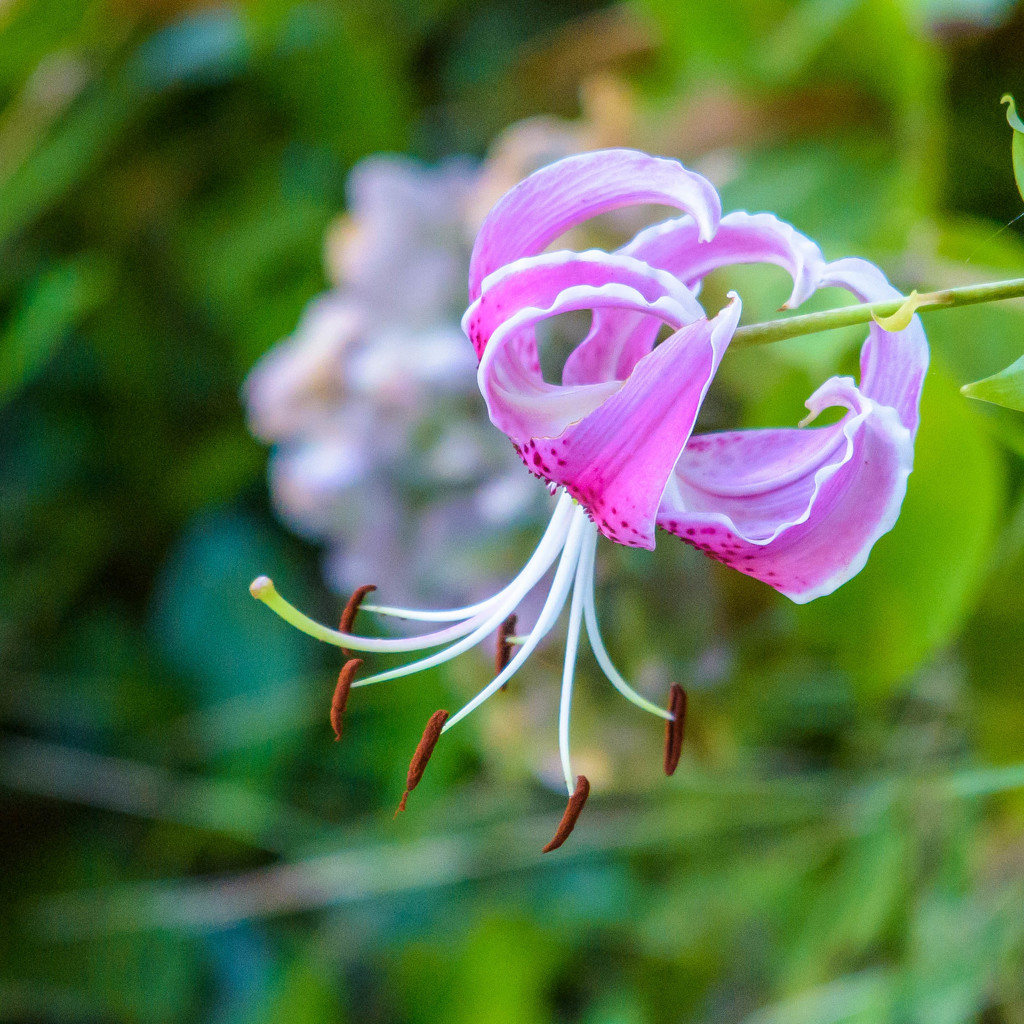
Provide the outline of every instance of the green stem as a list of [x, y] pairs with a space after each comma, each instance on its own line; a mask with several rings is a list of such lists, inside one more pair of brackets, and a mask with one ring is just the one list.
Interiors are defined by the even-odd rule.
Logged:
[[[885, 317], [896, 313], [908, 300], [901, 298], [882, 302], [859, 304], [740, 327], [733, 336], [732, 346], [746, 347], [772, 343], [803, 335], [871, 322], [874, 316]], [[946, 289], [920, 296], [918, 311], [967, 305], [1024, 296], [1024, 277], [1012, 280]]]

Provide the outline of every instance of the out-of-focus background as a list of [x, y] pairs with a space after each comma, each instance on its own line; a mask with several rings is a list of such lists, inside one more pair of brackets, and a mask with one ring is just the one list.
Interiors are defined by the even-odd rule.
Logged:
[[[517, 570], [537, 537], [550, 501], [485, 419], [459, 323], [468, 246], [487, 205], [533, 167], [579, 149], [625, 144], [678, 157], [716, 182], [726, 209], [773, 210], [819, 241], [827, 255], [873, 258], [900, 287], [935, 287], [1024, 274], [1021, 200], [1014, 187], [1001, 93], [1024, 95], [1024, 6], [996, 0], [648, 0], [627, 4], [558, 0], [262, 0], [221, 6], [177, 0], [2, 0], [0, 29], [0, 1021], [157, 1022], [667, 1022], [1024, 1022], [1024, 505], [1021, 501], [1024, 418], [962, 399], [958, 385], [998, 370], [1024, 352], [1024, 310], [1012, 304], [930, 314], [934, 358], [904, 515], [859, 577], [832, 596], [801, 608], [663, 536], [654, 554], [600, 546], [598, 599], [610, 649], [636, 686], [661, 703], [672, 679], [692, 693], [686, 750], [675, 778], [660, 775], [661, 726], [612, 694], [587, 654], [581, 658], [572, 739], [595, 790], [573, 837], [556, 855], [540, 856], [564, 806], [556, 772], [557, 639], [466, 725], [446, 735], [404, 817], [392, 821], [410, 755], [432, 710], [461, 704], [489, 678], [490, 652], [473, 652], [435, 672], [354, 693], [339, 746], [326, 720], [338, 653], [292, 631], [247, 596], [248, 581], [266, 571], [295, 602], [330, 623], [353, 585], [374, 581], [388, 600], [469, 601]], [[855, 366], [855, 330], [729, 355], [713, 388], [705, 426], [792, 424], [823, 377]], [[743, 269], [711, 280], [709, 296], [740, 287], [748, 320], [771, 318], [787, 292], [781, 271]], [[633, 228], [611, 219], [605, 238]]]

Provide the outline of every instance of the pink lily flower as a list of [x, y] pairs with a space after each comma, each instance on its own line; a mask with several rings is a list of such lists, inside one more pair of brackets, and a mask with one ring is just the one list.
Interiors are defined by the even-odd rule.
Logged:
[[[696, 302], [695, 292], [709, 271], [728, 264], [768, 262], [782, 266], [794, 278], [788, 309], [824, 286], [844, 287], [863, 302], [900, 297], [877, 268], [859, 259], [826, 263], [815, 243], [769, 214], [732, 213], [720, 219], [718, 198], [708, 182], [677, 164], [623, 149], [575, 156], [537, 172], [500, 200], [481, 229], [470, 266], [471, 299], [464, 324], [480, 359], [479, 382], [493, 422], [511, 438], [527, 468], [556, 487], [563, 487], [588, 511], [602, 535], [622, 544], [653, 549], [657, 525], [734, 568], [760, 579], [799, 603], [830, 593], [862, 568], [875, 541], [895, 524], [912, 464], [918, 404], [929, 352], [919, 320], [892, 334], [873, 324], [861, 355], [861, 386], [848, 377], [828, 380], [806, 402], [812, 418], [833, 405], [847, 409], [841, 421], [830, 427], [739, 431], [690, 437], [698, 412], [740, 317], [740, 299], [710, 318]], [[649, 227], [616, 252], [541, 252], [568, 227], [610, 208], [640, 202], [674, 205], [691, 214]], [[561, 385], [547, 383], [540, 373], [534, 329], [541, 320], [576, 308], [594, 311], [592, 330], [566, 361]], [[676, 331], [665, 343], [653, 346], [663, 323]]]
[[[364, 638], [311, 623], [283, 601], [263, 577], [252, 592], [289, 620], [318, 637], [354, 650], [392, 652], [441, 646], [439, 652], [404, 666], [347, 683], [345, 690], [440, 665], [501, 629], [496, 676], [457, 713], [434, 715], [409, 772], [411, 790], [438, 738], [505, 685], [552, 628], [566, 603], [570, 603], [558, 731], [562, 769], [571, 799], [553, 845], [565, 840], [590, 789], [584, 777], [572, 775], [569, 724], [576, 656], [583, 626], [599, 665], [615, 687], [634, 704], [666, 719], [666, 772], [675, 770], [686, 698], [676, 686], [666, 710], [635, 692], [613, 665], [599, 633], [594, 592], [594, 566], [598, 536], [629, 546], [654, 549], [656, 526], [800, 603], [830, 593], [862, 568], [875, 542], [895, 524], [906, 489], [928, 349], [919, 319], [895, 333], [873, 324], [861, 352], [861, 382], [838, 376], [823, 383], [806, 402], [810, 414], [800, 426], [691, 436], [699, 410], [738, 324], [742, 301], [733, 293], [727, 306], [709, 316], [696, 299], [702, 279], [719, 266], [764, 262], [780, 265], [792, 276], [791, 309], [822, 287], [843, 287], [863, 302], [900, 297], [876, 266], [854, 258], [827, 263], [815, 243], [770, 214], [721, 213], [719, 197], [708, 181], [675, 162], [621, 149], [571, 156], [536, 172], [501, 198], [481, 226], [470, 263], [470, 305], [462, 324], [479, 358], [478, 381], [493, 423], [509, 436], [526, 467], [560, 494], [549, 527], [519, 576], [488, 600], [459, 610], [425, 611], [364, 604], [363, 609], [413, 620], [454, 623], [424, 636], [391, 640]], [[684, 213], [646, 229], [616, 252], [543, 251], [564, 232], [591, 217], [634, 204], [660, 204]], [[591, 330], [565, 362], [561, 384], [544, 380], [535, 329], [545, 319], [577, 309], [592, 312]], [[533, 627], [520, 637], [510, 637], [509, 617], [557, 561], [547, 598]], [[830, 406], [846, 410], [837, 424], [812, 429], [807, 424]], [[664, 324], [674, 332], [662, 344], [654, 344]]]

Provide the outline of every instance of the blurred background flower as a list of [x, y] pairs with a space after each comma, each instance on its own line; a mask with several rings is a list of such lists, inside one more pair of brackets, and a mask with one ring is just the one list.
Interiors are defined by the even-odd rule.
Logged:
[[[737, 3], [579, 0], [253, 0], [243, 3], [10, 0], [0, 6], [0, 647], [6, 678], [0, 693], [0, 1019], [15, 1021], [493, 1021], [1006, 1022], [1023, 1021], [1024, 712], [1019, 692], [1024, 554], [1020, 416], [964, 402], [956, 390], [1021, 355], [1024, 319], [1019, 303], [932, 314], [927, 325], [934, 353], [915, 470], [902, 517], [856, 581], [802, 609], [672, 543], [651, 554], [602, 548], [598, 603], [610, 652], [640, 690], [659, 698], [674, 678], [692, 693], [688, 746], [672, 781], [660, 776], [660, 728], [607, 692], [594, 666], [581, 659], [572, 743], [595, 791], [569, 845], [541, 859], [565, 799], [545, 786], [558, 773], [553, 718], [561, 645], [553, 644], [467, 728], [447, 735], [401, 824], [391, 822], [408, 759], [430, 712], [474, 694], [491, 670], [485, 654], [354, 695], [337, 747], [326, 716], [338, 664], [248, 598], [247, 582], [268, 571], [288, 596], [330, 621], [349, 585], [377, 581], [390, 599], [460, 600], [510, 577], [533, 542], [549, 499], [486, 420], [459, 329], [467, 248], [489, 204], [536, 166], [578, 149], [623, 144], [678, 157], [714, 180], [728, 209], [772, 210], [820, 242], [828, 258], [854, 253], [876, 261], [906, 290], [1020, 275], [1024, 252], [1019, 214], [1001, 94], [1023, 95], [1024, 7], [999, 0], [741, 0]], [[854, 330], [728, 355], [702, 412], [701, 429], [794, 423], [817, 382], [853, 365], [861, 334]], [[782, 271], [738, 268], [707, 282], [709, 303], [740, 287], [747, 320], [769, 319], [788, 293]], [[573, 244], [612, 244], [638, 225], [608, 216]], [[547, 339], [552, 368], [580, 323], [558, 321]]]
[[329, 269], [336, 288], [309, 305], [292, 337], [266, 354], [247, 380], [246, 398], [252, 432], [277, 446], [271, 468], [271, 488], [281, 516], [302, 534], [328, 543], [327, 575], [338, 591], [351, 590], [368, 579], [395, 578], [398, 600], [417, 602], [461, 581], [444, 570], [458, 549], [473, 542], [474, 524], [507, 528], [536, 502], [536, 489], [514, 472], [510, 455], [480, 420], [475, 393], [475, 359], [459, 326], [468, 264], [468, 209], [479, 174], [469, 161], [429, 169], [402, 158], [375, 156], [361, 162], [349, 177], [350, 212], [329, 234]]
[[611, 78], [585, 82], [583, 116], [575, 121], [540, 115], [514, 124], [499, 136], [485, 161], [449, 160], [433, 168], [400, 156], [375, 155], [362, 160], [348, 176], [348, 211], [328, 231], [326, 261], [333, 290], [310, 303], [293, 335], [266, 354], [247, 380], [245, 394], [252, 433], [275, 446], [270, 485], [280, 515], [299, 533], [326, 544], [325, 575], [338, 592], [350, 591], [368, 579], [387, 579], [388, 599], [416, 603], [446, 595], [465, 601], [482, 594], [490, 582], [481, 564], [481, 549], [516, 525], [542, 523], [546, 493], [522, 472], [506, 441], [489, 426], [476, 384], [476, 361], [459, 323], [467, 303], [469, 253], [479, 224], [497, 199], [535, 169], [570, 154], [624, 142], [635, 130], [632, 105], [623, 85]]

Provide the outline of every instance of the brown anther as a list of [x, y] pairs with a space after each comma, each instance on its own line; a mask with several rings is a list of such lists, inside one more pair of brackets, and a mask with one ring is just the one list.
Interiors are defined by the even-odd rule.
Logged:
[[420, 782], [426, 767], [441, 734], [442, 729], [449, 716], [448, 710], [440, 709], [432, 714], [412, 758], [408, 772], [406, 788], [395, 814], [405, 810], [409, 794]]
[[575, 790], [569, 799], [564, 813], [554, 836], [543, 848], [542, 853], [551, 852], [559, 848], [566, 840], [572, 832], [589, 795], [590, 787], [588, 779], [582, 775], [577, 776]]
[[[504, 620], [498, 630], [495, 663], [495, 675], [500, 674], [507, 666], [512, 656], [512, 645], [509, 640], [514, 636], [517, 624], [517, 615], [513, 613]], [[507, 681], [500, 689], [504, 691], [507, 686]]]
[[684, 737], [687, 706], [687, 693], [679, 684], [673, 683], [670, 690], [669, 705], [668, 709], [672, 716], [671, 720], [666, 720], [664, 757], [664, 770], [666, 775], [671, 776], [675, 772], [679, 761]]
[[363, 663], [361, 659], [351, 659], [346, 662], [340, 672], [332, 701], [330, 712], [330, 721], [335, 733], [335, 742], [340, 741], [342, 733], [343, 716], [347, 704], [352, 684], [356, 673]]
[[[361, 604], [367, 594], [377, 589], [375, 585], [364, 585], [356, 589], [350, 597], [341, 615], [339, 626], [339, 631], [343, 633], [351, 633], [353, 625]], [[347, 657], [353, 657], [352, 652], [345, 648], [341, 648], [343, 653]]]

